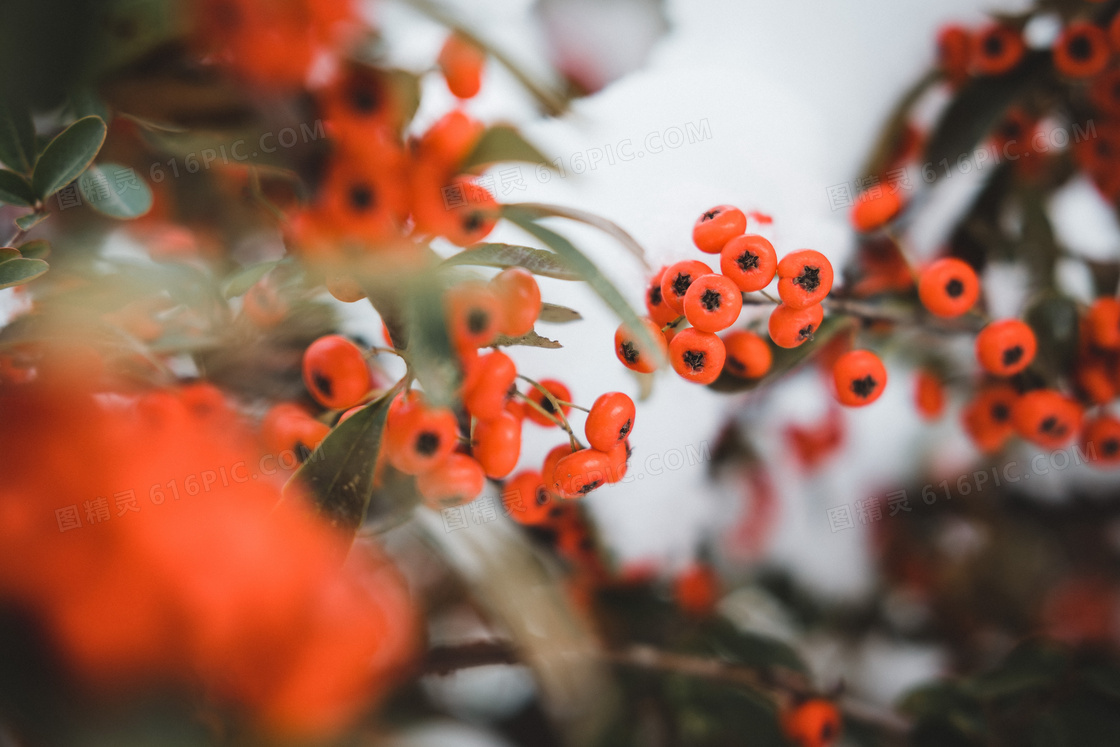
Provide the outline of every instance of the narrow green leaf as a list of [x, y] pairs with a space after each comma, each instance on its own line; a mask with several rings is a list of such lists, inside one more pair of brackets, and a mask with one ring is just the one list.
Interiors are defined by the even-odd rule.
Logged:
[[582, 315], [576, 310], [560, 305], [548, 303], [542, 303], [541, 311], [538, 316], [538, 321], [543, 322], [560, 324], [583, 320]]
[[419, 107], [421, 96], [419, 76], [406, 70], [394, 69], [384, 70], [384, 72], [400, 112], [402, 129], [407, 128]]
[[51, 247], [49, 242], [43, 239], [37, 239], [24, 243], [17, 248], [23, 257], [38, 259], [45, 259], [50, 255]]
[[13, 206], [30, 207], [35, 203], [35, 194], [29, 182], [21, 175], [13, 171], [0, 169], [0, 203], [6, 203]]
[[18, 228], [25, 232], [47, 219], [50, 214], [46, 212], [34, 212], [19, 217], [14, 221]]
[[[639, 337], [644, 347], [651, 351], [660, 351], [661, 347], [651, 336], [639, 317], [618, 290], [598, 269], [589, 259], [564, 237], [537, 223], [534, 218], [534, 213], [515, 205], [506, 205], [503, 210], [503, 216], [541, 241], [560, 256], [608, 305], [628, 328]], [[660, 366], [665, 360], [658, 360]], [[659, 359], [664, 357], [657, 353]]]
[[293, 475], [289, 483], [297, 482], [307, 489], [317, 511], [335, 527], [355, 532], [362, 523], [373, 492], [373, 477], [392, 393], [377, 400], [334, 428]]
[[829, 317], [824, 320], [811, 340], [796, 348], [789, 349], [778, 347], [768, 340], [772, 354], [772, 363], [769, 372], [763, 377], [756, 379], [740, 378], [725, 370], [716, 381], [708, 386], [715, 391], [728, 393], [747, 391], [767, 385], [803, 364], [817, 351], [837, 335], [850, 328], [853, 323], [852, 319], [843, 319], [835, 317]]
[[496, 243], [484, 243], [475, 245], [452, 256], [443, 261], [444, 266], [466, 265], [494, 267], [503, 269], [515, 266], [524, 268], [537, 275], [564, 280], [580, 280], [580, 275], [574, 271], [554, 252], [516, 245]]
[[152, 192], [145, 181], [132, 169], [115, 163], [103, 163], [90, 166], [78, 179], [78, 187], [89, 206], [96, 211], [109, 217], [126, 220], [142, 216], [150, 210], [153, 200]]
[[32, 121], [29, 112], [24, 108], [0, 101], [0, 162], [13, 170], [24, 173], [30, 173], [35, 157], [35, 135]]
[[242, 295], [247, 291], [269, 272], [279, 264], [280, 260], [276, 260], [258, 263], [241, 269], [235, 272], [222, 283], [222, 293], [226, 299]]
[[494, 347], [513, 346], [521, 346], [536, 347], [550, 349], [559, 349], [563, 347], [559, 342], [538, 335], [534, 330], [519, 337], [510, 337], [503, 335], [499, 335], [492, 344]]
[[516, 203], [505, 207], [515, 208], [532, 218], [537, 219], [548, 217], [558, 217], [581, 222], [596, 228], [611, 236], [633, 255], [640, 260], [647, 269], [651, 269], [644, 249], [634, 237], [617, 224], [593, 213], [572, 208], [541, 203]]
[[511, 126], [499, 124], [488, 128], [465, 159], [460, 168], [465, 172], [473, 168], [497, 163], [514, 161], [551, 166], [546, 156], [524, 138], [517, 129]]
[[454, 402], [456, 389], [459, 383], [459, 371], [446, 323], [444, 304], [445, 288], [433, 277], [429, 275], [405, 280], [406, 293], [403, 298], [403, 320], [407, 333], [407, 353], [417, 377], [423, 387], [426, 397], [436, 406], [449, 406]]
[[35, 165], [32, 181], [35, 192], [40, 198], [46, 198], [74, 180], [92, 163], [104, 142], [107, 131], [106, 123], [98, 117], [90, 116], [77, 120], [51, 141], [39, 157]]
[[49, 266], [44, 260], [23, 258], [13, 258], [0, 264], [0, 289], [8, 288], [26, 283], [47, 272]]
[[21, 252], [17, 249], [13, 247], [0, 247], [0, 264], [9, 260], [18, 258], [22, 256]]

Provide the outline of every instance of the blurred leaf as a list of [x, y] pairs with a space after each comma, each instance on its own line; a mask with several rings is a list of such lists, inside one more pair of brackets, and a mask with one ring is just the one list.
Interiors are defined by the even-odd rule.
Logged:
[[43, 239], [37, 239], [24, 243], [18, 247], [20, 253], [25, 257], [37, 259], [45, 259], [50, 255], [51, 247], [50, 243]]
[[1013, 650], [996, 670], [973, 678], [968, 685], [968, 692], [982, 699], [1004, 698], [1047, 688], [1055, 683], [1067, 668], [1068, 661], [1065, 652], [1049, 643], [1031, 641]]
[[111, 121], [111, 116], [107, 107], [95, 91], [89, 88], [84, 88], [70, 96], [69, 103], [69, 111], [76, 118], [91, 116], [96, 116], [107, 122]]
[[542, 303], [541, 310], [538, 316], [538, 321], [543, 322], [560, 324], [583, 320], [582, 315], [576, 310], [560, 305], [548, 303]]
[[563, 347], [559, 342], [540, 336], [535, 331], [532, 331], [519, 337], [509, 337], [504, 335], [500, 335], [494, 340], [493, 347], [514, 346], [525, 346], [552, 349], [559, 349]]
[[0, 162], [12, 170], [26, 174], [30, 173], [35, 160], [35, 133], [30, 115], [26, 108], [14, 105], [10, 102], [0, 101]]
[[227, 299], [242, 295], [279, 264], [281, 260], [274, 260], [259, 263], [240, 269], [228, 277], [222, 284], [222, 294]]
[[406, 291], [404, 297], [403, 316], [408, 338], [406, 350], [417, 379], [421, 382], [427, 399], [436, 406], [449, 406], [454, 402], [459, 380], [459, 371], [446, 323], [444, 304], [444, 288], [432, 275], [425, 277], [416, 277], [406, 281]]
[[1092, 663], [1082, 671], [1081, 675], [1087, 684], [1096, 691], [1113, 698], [1120, 699], [1120, 670], [1115, 666], [1103, 663]]
[[421, 101], [420, 77], [413, 73], [398, 69], [389, 69], [383, 71], [398, 103], [401, 110], [402, 121], [401, 125], [402, 129], [406, 129], [413, 119]]
[[444, 266], [468, 265], [494, 267], [503, 269], [516, 266], [524, 268], [537, 275], [564, 280], [580, 280], [580, 275], [575, 272], [554, 252], [511, 244], [491, 243], [476, 244], [442, 261]]
[[800, 657], [788, 644], [773, 638], [768, 638], [754, 633], [742, 631], [729, 622], [721, 618], [716, 618], [705, 629], [703, 634], [707, 645], [724, 659], [733, 663], [762, 668], [782, 667], [806, 675], [807, 669]]
[[765, 386], [784, 376], [801, 365], [837, 335], [852, 328], [854, 322], [850, 319], [828, 315], [824, 320], [811, 340], [796, 348], [789, 349], [776, 346], [768, 339], [772, 354], [772, 364], [768, 373], [759, 379], [746, 379], [735, 376], [725, 370], [716, 381], [708, 386], [715, 391], [726, 393], [748, 391]]
[[47, 219], [50, 214], [46, 212], [34, 212], [18, 217], [14, 222], [19, 229], [25, 232]]
[[97, 116], [78, 119], [53, 139], [39, 157], [35, 165], [32, 181], [35, 192], [40, 198], [46, 198], [64, 187], [80, 175], [93, 162], [105, 139], [107, 131], [106, 123]]
[[0, 247], [0, 263], [13, 259], [18, 258], [22, 256], [21, 252], [17, 249], [13, 247]]
[[[528, 232], [541, 241], [554, 251], [587, 282], [590, 287], [603, 299], [619, 318], [642, 342], [643, 346], [652, 351], [660, 351], [660, 346], [654, 341], [643, 323], [621, 294], [587, 257], [565, 238], [535, 222], [533, 212], [524, 210], [521, 206], [507, 205], [503, 211], [504, 217]], [[664, 365], [663, 357], [658, 353], [659, 365]]]
[[110, 217], [125, 220], [137, 218], [145, 214], [150, 210], [153, 200], [152, 192], [143, 178], [136, 174], [134, 170], [118, 164], [110, 163], [93, 164], [78, 180], [78, 187], [90, 207], [98, 212]]
[[49, 265], [44, 261], [39, 259], [13, 258], [0, 264], [0, 289], [16, 286], [26, 283], [42, 275], [49, 269]]
[[307, 488], [318, 512], [324, 516], [332, 526], [356, 532], [363, 521], [373, 492], [374, 473], [391, 396], [396, 394], [394, 390], [364, 408], [334, 428], [293, 475], [289, 483], [296, 481]]
[[508, 125], [494, 125], [486, 130], [459, 168], [463, 171], [468, 171], [475, 167], [504, 162], [516, 161], [551, 166], [546, 156], [524, 138], [516, 128]]
[[1077, 360], [1079, 329], [1079, 317], [1076, 303], [1070, 298], [1049, 293], [1030, 305], [1025, 314], [1025, 320], [1035, 333], [1038, 343], [1038, 348], [1033, 365], [1040, 367], [1048, 377], [1070, 374]]
[[21, 175], [13, 171], [0, 169], [0, 203], [6, 203], [13, 206], [30, 207], [35, 203], [36, 197], [30, 183]]
[[642, 262], [646, 269], [650, 269], [644, 248], [637, 241], [634, 237], [617, 224], [593, 213], [576, 209], [541, 203], [515, 203], [504, 207], [508, 209], [516, 209], [518, 213], [537, 220], [547, 217], [558, 217], [581, 222], [599, 229], [616, 239], [621, 245]]

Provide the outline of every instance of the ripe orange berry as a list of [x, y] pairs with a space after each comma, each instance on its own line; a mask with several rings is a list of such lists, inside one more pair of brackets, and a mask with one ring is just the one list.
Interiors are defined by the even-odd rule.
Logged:
[[511, 267], [501, 272], [490, 280], [490, 286], [500, 302], [503, 312], [499, 327], [501, 334], [513, 337], [519, 337], [532, 331], [542, 306], [540, 289], [531, 272], [519, 267]]
[[[618, 358], [627, 368], [642, 373], [651, 373], [657, 369], [658, 360], [653, 351], [623, 323], [616, 331], [614, 341], [615, 351]], [[648, 334], [659, 348], [662, 358], [667, 354], [667, 345], [659, 327], [649, 319], [641, 319]]]
[[841, 731], [842, 719], [839, 711], [833, 703], [825, 699], [817, 698], [806, 701], [783, 715], [781, 721], [783, 731], [788, 739], [799, 747], [828, 747], [834, 743]]
[[504, 506], [513, 520], [521, 524], [533, 526], [549, 523], [550, 513], [555, 504], [552, 497], [542, 481], [541, 473], [534, 470], [528, 470], [519, 473], [506, 482], [501, 498]]
[[944, 410], [945, 404], [945, 397], [944, 386], [939, 376], [931, 371], [923, 369], [916, 375], [914, 395], [916, 407], [920, 415], [927, 420], [935, 420], [940, 417]]
[[592, 448], [607, 453], [627, 439], [634, 425], [636, 410], [634, 403], [630, 397], [621, 392], [608, 392], [597, 398], [590, 409], [585, 425], [585, 434]]
[[482, 74], [486, 59], [484, 51], [475, 44], [457, 33], [452, 33], [447, 38], [437, 58], [437, 62], [446, 80], [449, 90], [459, 99], [468, 99], [474, 97], [480, 91]]
[[494, 351], [479, 357], [469, 366], [462, 390], [462, 398], [464, 406], [469, 413], [478, 419], [488, 419], [498, 417], [505, 409], [513, 391], [517, 373], [515, 363], [502, 351]]
[[484, 284], [471, 281], [458, 284], [447, 291], [447, 303], [449, 330], [453, 341], [457, 346], [477, 348], [491, 344], [498, 333], [498, 326], [502, 316], [501, 304], [490, 288]]
[[710, 615], [714, 610], [718, 597], [719, 582], [713, 569], [707, 564], [695, 563], [679, 574], [674, 581], [674, 597], [681, 610], [690, 615], [701, 617]]
[[1112, 69], [1094, 78], [1089, 93], [1090, 101], [1095, 108], [1106, 114], [1112, 115], [1113, 117], [1120, 116], [1120, 69]]
[[446, 408], [432, 408], [420, 402], [404, 412], [389, 430], [387, 440], [389, 461], [399, 471], [412, 475], [422, 474], [432, 469], [454, 451], [458, 444], [458, 422], [453, 412]]
[[742, 294], [738, 287], [730, 279], [718, 274], [711, 274], [700, 277], [693, 282], [685, 296], [684, 307], [686, 318], [693, 327], [705, 332], [719, 332], [729, 327], [736, 322], [742, 309]]
[[486, 475], [491, 478], [500, 479], [509, 474], [516, 465], [520, 455], [522, 427], [522, 422], [512, 414], [503, 412], [497, 418], [477, 421], [472, 434], [472, 455], [481, 464]]
[[984, 75], [998, 75], [1009, 71], [1017, 65], [1024, 55], [1025, 45], [1019, 32], [1011, 27], [995, 24], [976, 33], [973, 38], [971, 61], [972, 67], [977, 73]]
[[1096, 454], [1095, 462], [1102, 466], [1114, 466], [1120, 463], [1120, 419], [1109, 415], [1101, 415], [1087, 423], [1082, 433], [1081, 442], [1086, 453], [1090, 455]]
[[1063, 31], [1053, 48], [1053, 61], [1056, 70], [1063, 75], [1074, 78], [1092, 77], [1102, 72], [1108, 64], [1111, 56], [1107, 35], [1102, 28], [1087, 22], [1071, 22]]
[[1019, 398], [1018, 392], [1008, 384], [1000, 383], [983, 387], [965, 408], [962, 414], [963, 426], [977, 447], [985, 453], [991, 453], [1000, 449], [1014, 432], [1014, 426], [1012, 422], [1012, 412]]
[[742, 330], [735, 330], [722, 337], [726, 351], [725, 370], [731, 374], [740, 378], [755, 379], [762, 377], [769, 371], [772, 363], [772, 352], [769, 344], [757, 334]]
[[1095, 404], [1109, 404], [1117, 395], [1117, 391], [1115, 377], [1108, 361], [1094, 356], [1088, 356], [1078, 362], [1075, 374], [1077, 384], [1080, 390]]
[[722, 273], [731, 280], [742, 292], [753, 292], [765, 288], [773, 279], [777, 269], [777, 257], [772, 244], [764, 237], [753, 233], [733, 238], [725, 244], [720, 254], [720, 265]]
[[632, 452], [627, 439], [612, 448], [606, 453], [610, 464], [611, 465], [607, 475], [607, 482], [612, 484], [617, 483], [623, 479], [627, 473], [629, 460]]
[[1041, 447], [1055, 449], [1063, 447], [1070, 442], [1080, 429], [1083, 412], [1081, 406], [1074, 400], [1055, 390], [1040, 389], [1026, 393], [1019, 398], [1012, 411], [1012, 421], [1016, 432], [1025, 439]]
[[967, 77], [971, 54], [971, 34], [965, 27], [950, 25], [941, 29], [937, 37], [937, 57], [939, 66], [952, 83], [960, 83]]
[[795, 309], [803, 309], [820, 303], [830, 291], [833, 283], [833, 269], [828, 259], [822, 254], [813, 250], [801, 250], [787, 255], [778, 263], [777, 270], [779, 295], [786, 306]]
[[[561, 382], [551, 379], [544, 379], [537, 382], [557, 400], [563, 402], [571, 402], [571, 391]], [[528, 394], [529, 399], [551, 415], [556, 415], [556, 410], [551, 400], [535, 387], [532, 387]], [[527, 417], [534, 422], [545, 427], [559, 426], [558, 424], [530, 406], [525, 411]], [[570, 405], [560, 405], [562, 415], [566, 417], [571, 410]]]
[[553, 487], [556, 466], [562, 458], [563, 458], [575, 452], [569, 443], [564, 443], [553, 448], [547, 453], [542, 465], [541, 474], [543, 483], [549, 490], [554, 492]]
[[1017, 319], [1006, 319], [992, 322], [985, 326], [977, 336], [975, 347], [977, 359], [982, 367], [990, 373], [1001, 376], [1010, 376], [1027, 368], [1032, 361], [1037, 351], [1037, 342], [1033, 331], [1026, 323]]
[[667, 268], [663, 266], [652, 278], [647, 288], [645, 300], [649, 316], [658, 326], [663, 327], [676, 320], [680, 313], [672, 309], [663, 299], [661, 283]]
[[661, 284], [662, 297], [664, 302], [674, 311], [680, 314], [684, 313], [683, 302], [690, 285], [701, 276], [712, 274], [711, 270], [705, 263], [694, 260], [685, 260], [671, 265], [665, 269]]
[[1120, 299], [1113, 297], [1103, 297], [1095, 300], [1091, 305], [1086, 315], [1085, 326], [1089, 339], [1096, 347], [1108, 350], [1115, 350], [1120, 349]]
[[863, 406], [872, 403], [880, 397], [887, 383], [887, 372], [881, 360], [872, 352], [865, 350], [854, 350], [843, 354], [834, 362], [833, 375], [836, 388], [836, 397], [841, 404], [853, 407]]
[[448, 211], [451, 219], [444, 228], [443, 235], [456, 246], [465, 247], [481, 241], [492, 231], [497, 222], [499, 207], [493, 196], [486, 188], [475, 182], [469, 176], [460, 176], [452, 180], [449, 188], [461, 191], [463, 204], [459, 204]]
[[920, 275], [918, 289], [921, 302], [932, 313], [941, 317], [956, 317], [969, 311], [978, 299], [980, 291], [980, 282], [974, 269], [962, 260], [951, 257], [945, 257], [937, 260], [924, 269]]
[[735, 207], [728, 205], [720, 205], [707, 210], [697, 219], [693, 229], [693, 242], [703, 252], [713, 254], [720, 253], [726, 243], [736, 236], [740, 236], [745, 232], [747, 223], [745, 214]]
[[570, 499], [580, 498], [606, 483], [612, 465], [606, 453], [593, 449], [581, 449], [561, 458], [556, 464], [552, 477], [553, 490], [563, 498]]
[[305, 449], [309, 451], [314, 450], [330, 431], [329, 427], [314, 418], [300, 406], [294, 403], [279, 403], [268, 410], [261, 422], [261, 440], [268, 451], [274, 455], [290, 450], [299, 453]]
[[669, 347], [669, 355], [673, 368], [682, 378], [700, 384], [710, 384], [717, 379], [725, 364], [726, 352], [723, 341], [714, 334], [690, 328], [682, 331], [674, 337]]
[[485, 125], [480, 121], [474, 119], [461, 110], [456, 109], [447, 113], [433, 124], [423, 135], [416, 146], [417, 156], [442, 167], [444, 174], [457, 171], [459, 166], [475, 146], [485, 130]]
[[327, 335], [313, 342], [304, 353], [302, 366], [303, 380], [308, 390], [319, 403], [331, 409], [348, 409], [363, 400], [371, 389], [373, 382], [364, 354], [353, 342], [339, 335]]
[[850, 215], [851, 224], [858, 232], [865, 233], [879, 229], [891, 221], [901, 212], [903, 205], [903, 197], [901, 191], [892, 192], [888, 189], [873, 187], [857, 196]]
[[794, 348], [811, 339], [823, 320], [823, 307], [819, 304], [802, 309], [794, 309], [783, 303], [776, 306], [769, 318], [768, 326], [769, 334], [773, 342], [780, 347], [787, 348]]
[[482, 492], [485, 484], [485, 477], [482, 466], [474, 459], [461, 453], [452, 453], [432, 469], [419, 475], [417, 482], [417, 489], [428, 506], [437, 510], [446, 507], [458, 505], [472, 501]]

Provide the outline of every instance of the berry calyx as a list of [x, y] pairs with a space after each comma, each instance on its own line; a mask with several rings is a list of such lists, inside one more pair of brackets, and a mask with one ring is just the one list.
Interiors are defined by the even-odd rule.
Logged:
[[553, 501], [552, 496], [544, 484], [540, 471], [528, 470], [519, 473], [506, 482], [501, 498], [503, 504], [512, 519], [522, 525], [537, 526], [549, 523]]
[[813, 250], [801, 250], [787, 255], [778, 263], [777, 274], [779, 278], [778, 291], [783, 303], [793, 309], [802, 309], [818, 304], [828, 295], [833, 283], [833, 269], [828, 259], [822, 254]]
[[1012, 412], [1019, 398], [1019, 393], [1011, 386], [1005, 383], [997, 383], [982, 388], [965, 408], [962, 414], [962, 424], [978, 449], [985, 453], [992, 453], [999, 450], [1013, 434]]
[[1109, 63], [1111, 53], [1106, 32], [1099, 27], [1087, 22], [1072, 22], [1063, 31], [1053, 48], [1053, 60], [1056, 71], [1068, 77], [1075, 78], [1092, 77], [1102, 72]]
[[970, 310], [979, 298], [980, 282], [974, 269], [962, 260], [946, 256], [932, 263], [922, 271], [918, 285], [919, 297], [924, 307], [934, 315], [947, 318], [959, 316]]
[[1000, 376], [1010, 376], [1020, 372], [1027, 368], [1033, 360], [1037, 350], [1037, 342], [1033, 330], [1023, 321], [1016, 319], [1006, 319], [992, 322], [985, 326], [977, 336], [975, 346], [976, 356], [981, 366], [990, 373]]
[[884, 391], [887, 381], [887, 372], [880, 358], [868, 350], [853, 350], [841, 355], [833, 365], [833, 374], [836, 398], [843, 405], [857, 407], [868, 405], [878, 399]]
[[769, 335], [774, 343], [780, 347], [787, 348], [795, 348], [812, 339], [823, 320], [824, 313], [821, 305], [817, 304], [801, 309], [795, 309], [783, 303], [778, 305], [771, 313], [768, 324]]
[[1120, 419], [1109, 415], [1102, 415], [1095, 418], [1085, 425], [1082, 433], [1081, 442], [1084, 449], [1091, 457], [1096, 454], [1096, 462], [1102, 466], [1114, 466], [1120, 463]]
[[694, 383], [709, 384], [715, 381], [724, 367], [726, 352], [723, 341], [713, 333], [690, 328], [682, 331], [675, 336], [669, 346], [669, 357], [674, 370], [683, 378]]
[[453, 412], [446, 408], [432, 408], [423, 403], [419, 403], [404, 412], [389, 430], [387, 440], [387, 457], [394, 467], [405, 474], [418, 475], [430, 470], [447, 458], [455, 449], [458, 444], [458, 423]]
[[680, 313], [672, 309], [663, 299], [661, 283], [667, 268], [663, 266], [651, 279], [646, 292], [645, 301], [648, 314], [655, 324], [663, 327], [676, 320]]
[[752, 233], [734, 238], [726, 243], [720, 254], [720, 271], [733, 282], [742, 292], [753, 292], [765, 288], [774, 279], [778, 262], [773, 245], [764, 237]]
[[465, 282], [450, 288], [447, 293], [447, 303], [449, 322], [449, 328], [453, 342], [458, 346], [476, 348], [489, 345], [498, 334], [498, 327], [504, 315], [501, 303], [490, 288], [479, 282]]
[[729, 327], [737, 321], [743, 307], [741, 290], [728, 278], [717, 274], [709, 274], [696, 279], [690, 286], [684, 298], [683, 306], [686, 318], [693, 327], [704, 332], [719, 332]]
[[1008, 26], [994, 24], [974, 34], [971, 58], [971, 66], [980, 75], [998, 75], [1008, 72], [1017, 65], [1024, 55], [1025, 47], [1021, 34], [1016, 30]]
[[597, 398], [590, 409], [585, 425], [585, 435], [592, 448], [607, 453], [627, 439], [633, 428], [636, 414], [636, 410], [633, 400], [623, 392], [608, 392]]
[[720, 253], [727, 242], [745, 232], [747, 223], [745, 214], [739, 209], [729, 205], [720, 205], [703, 212], [695, 223], [693, 229], [693, 241], [696, 247], [703, 252], [713, 254]]
[[351, 341], [339, 335], [327, 335], [313, 342], [304, 353], [302, 364], [303, 380], [309, 392], [320, 404], [331, 409], [347, 409], [361, 402], [372, 388], [373, 381], [363, 351]]

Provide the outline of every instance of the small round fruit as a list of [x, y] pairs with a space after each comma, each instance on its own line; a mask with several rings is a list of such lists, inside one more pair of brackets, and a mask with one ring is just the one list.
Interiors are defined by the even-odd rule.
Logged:
[[435, 408], [419, 405], [404, 414], [394, 429], [390, 430], [391, 443], [388, 452], [389, 461], [399, 471], [412, 475], [419, 475], [432, 469], [454, 451], [458, 444], [458, 422], [453, 412], [446, 408]]
[[704, 332], [719, 332], [729, 327], [737, 321], [742, 309], [742, 295], [740, 289], [729, 278], [716, 274], [709, 274], [696, 279], [690, 286], [685, 296], [683, 304], [686, 318], [693, 327]]
[[678, 575], [674, 582], [674, 596], [678, 606], [687, 614], [698, 617], [708, 616], [714, 611], [718, 598], [719, 583], [714, 571], [709, 565], [702, 563], [695, 563]]
[[727, 277], [743, 292], [753, 292], [765, 288], [774, 279], [778, 262], [773, 245], [765, 238], [759, 235], [749, 234], [732, 238], [722, 249], [720, 259], [721, 272]]
[[1083, 430], [1081, 440], [1083, 446], [1091, 461], [1098, 465], [1111, 467], [1120, 464], [1120, 419], [1109, 415], [1101, 415], [1086, 424]]
[[499, 326], [501, 334], [512, 337], [519, 337], [532, 331], [542, 306], [540, 289], [533, 275], [528, 271], [519, 267], [512, 267], [503, 271], [490, 280], [490, 286], [499, 300], [502, 310], [502, 316]]
[[611, 467], [607, 475], [607, 482], [613, 484], [622, 480], [625, 476], [627, 472], [629, 459], [632, 454], [628, 439], [615, 446], [607, 452], [608, 459], [610, 463]]
[[772, 362], [772, 352], [769, 344], [757, 334], [742, 330], [735, 330], [723, 336], [726, 353], [724, 370], [737, 377], [747, 379], [756, 379], [765, 375], [770, 369]]
[[715, 254], [720, 253], [727, 242], [745, 232], [747, 223], [746, 216], [741, 210], [729, 205], [720, 205], [707, 210], [697, 219], [693, 229], [693, 241], [697, 248], [706, 253]]
[[[567, 386], [561, 382], [553, 379], [543, 379], [538, 383], [556, 399], [561, 402], [571, 402], [571, 393]], [[536, 387], [532, 387], [528, 394], [529, 400], [535, 403], [549, 415], [556, 416], [556, 409], [551, 400]], [[547, 427], [559, 426], [557, 422], [543, 414], [530, 405], [525, 412], [528, 418], [539, 425]], [[565, 417], [569, 414], [571, 409], [570, 405], [560, 404], [560, 413]]]
[[1008, 72], [1018, 64], [1025, 52], [1025, 44], [1020, 33], [1009, 26], [994, 24], [980, 31], [973, 36], [971, 66], [978, 73], [984, 75], [998, 75]]
[[483, 490], [485, 483], [485, 476], [482, 466], [474, 459], [461, 453], [452, 453], [432, 469], [420, 475], [417, 479], [417, 488], [427, 505], [436, 510], [469, 502], [475, 499]]
[[824, 315], [822, 306], [818, 304], [802, 309], [794, 309], [785, 304], [779, 304], [772, 312], [769, 318], [768, 326], [769, 334], [773, 342], [780, 347], [787, 348], [795, 348], [812, 339], [823, 320]]
[[1111, 296], [1096, 299], [1091, 305], [1086, 315], [1086, 329], [1089, 339], [1093, 345], [1105, 350], [1120, 350], [1120, 299]]
[[862, 233], [867, 233], [881, 228], [890, 222], [900, 213], [903, 207], [903, 199], [900, 191], [893, 192], [879, 188], [873, 188], [862, 193], [857, 197], [850, 214], [850, 221], [854, 229]]
[[1072, 78], [1088, 78], [1103, 72], [1108, 65], [1111, 55], [1107, 34], [1102, 28], [1087, 22], [1072, 22], [1066, 26], [1053, 48], [1053, 59], [1055, 68], [1059, 73]]
[[570, 499], [580, 498], [606, 483], [608, 474], [612, 465], [606, 453], [593, 449], [581, 449], [564, 457], [557, 462], [552, 478], [554, 491], [563, 498]]
[[453, 95], [461, 99], [469, 99], [477, 95], [481, 87], [481, 81], [486, 59], [484, 51], [476, 45], [458, 33], [452, 33], [447, 38], [437, 58], [437, 62]]
[[1034, 331], [1025, 323], [1017, 318], [994, 321], [985, 326], [977, 336], [975, 347], [976, 356], [981, 366], [990, 373], [1000, 376], [1011, 376], [1024, 370], [1030, 365], [1037, 351], [1037, 343]]
[[1039, 389], [1024, 394], [1017, 401], [1012, 412], [1012, 421], [1016, 432], [1025, 439], [1041, 447], [1053, 449], [1062, 448], [1070, 442], [1080, 429], [1083, 411], [1080, 405], [1074, 400], [1057, 391], [1048, 389]]
[[485, 419], [497, 417], [503, 412], [514, 389], [517, 372], [514, 362], [502, 351], [494, 351], [479, 357], [469, 365], [462, 389], [462, 400], [467, 411], [476, 418]]
[[836, 390], [836, 397], [841, 404], [853, 407], [865, 406], [877, 400], [884, 390], [887, 382], [887, 372], [879, 357], [867, 350], [853, 350], [841, 355], [833, 365], [833, 374]]
[[659, 326], [663, 327], [676, 320], [680, 313], [672, 309], [663, 299], [661, 283], [667, 268], [663, 267], [652, 277], [646, 291], [645, 303], [650, 318]]
[[979, 298], [980, 290], [980, 282], [974, 269], [962, 260], [950, 257], [946, 257], [935, 261], [923, 270], [919, 279], [918, 289], [920, 300], [927, 310], [934, 315], [947, 318], [960, 316], [971, 309]]
[[372, 388], [373, 382], [364, 354], [353, 342], [339, 335], [327, 335], [313, 342], [304, 353], [302, 366], [303, 378], [308, 391], [322, 405], [331, 409], [347, 409], [361, 402]]
[[472, 455], [482, 466], [487, 477], [497, 479], [504, 478], [514, 469], [520, 456], [522, 428], [522, 421], [508, 412], [504, 412], [494, 419], [476, 421], [472, 435]]
[[661, 286], [663, 301], [677, 314], [684, 314], [683, 300], [688, 290], [694, 280], [713, 273], [707, 264], [694, 260], [686, 260], [673, 264], [666, 268], [662, 277]]
[[502, 306], [492, 290], [484, 284], [475, 282], [465, 282], [450, 288], [447, 293], [447, 304], [451, 337], [458, 346], [477, 348], [488, 345], [497, 337], [499, 324], [503, 317]]
[[642, 319], [648, 336], [659, 349], [657, 353], [651, 350], [644, 341], [632, 332], [625, 323], [619, 326], [615, 333], [614, 344], [617, 357], [627, 368], [642, 373], [651, 373], [657, 369], [659, 360], [667, 355], [667, 345], [660, 328], [652, 321], [648, 319]]
[[914, 394], [916, 408], [923, 418], [930, 421], [938, 419], [944, 411], [945, 403], [945, 389], [941, 378], [931, 371], [922, 369], [916, 376]]
[[1012, 413], [1020, 395], [1014, 388], [1004, 382], [983, 387], [965, 408], [962, 414], [962, 422], [965, 430], [972, 439], [977, 448], [986, 453], [992, 453], [999, 450], [1014, 432]]
[[820, 303], [827, 295], [831, 289], [833, 281], [833, 269], [828, 259], [822, 254], [813, 250], [801, 250], [787, 255], [778, 263], [777, 274], [779, 278], [778, 291], [783, 303], [793, 309], [803, 309]]
[[551, 491], [553, 486], [556, 466], [562, 458], [563, 458], [575, 452], [570, 443], [564, 443], [553, 448], [547, 453], [543, 462], [541, 472], [542, 480], [546, 487]]
[[540, 471], [528, 470], [519, 473], [508, 480], [502, 493], [501, 500], [506, 510], [514, 521], [524, 525], [535, 526], [546, 524], [550, 521], [550, 514], [554, 501], [551, 494], [543, 483]]
[[840, 734], [842, 723], [841, 715], [838, 708], [830, 701], [817, 697], [801, 704], [781, 716], [782, 729], [787, 738], [798, 747], [828, 747], [834, 743]]
[[585, 425], [585, 434], [591, 447], [602, 452], [609, 452], [627, 438], [632, 430], [636, 414], [636, 410], [633, 400], [623, 392], [608, 392], [597, 398], [590, 409]]
[[317, 420], [300, 406], [294, 403], [279, 403], [271, 408], [265, 415], [261, 423], [261, 438], [265, 446], [271, 454], [276, 455], [286, 451], [292, 451], [298, 454], [303, 450], [313, 451], [331, 430], [327, 425]]
[[674, 337], [669, 347], [669, 355], [673, 368], [682, 378], [700, 384], [710, 384], [717, 379], [725, 364], [726, 352], [723, 341], [714, 334], [690, 328], [682, 331]]

